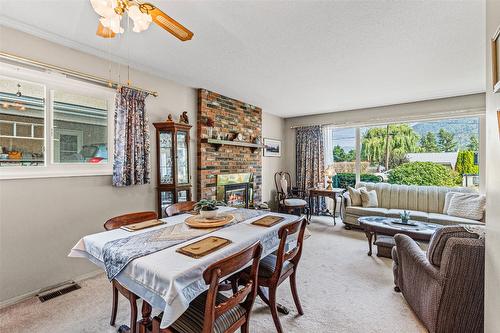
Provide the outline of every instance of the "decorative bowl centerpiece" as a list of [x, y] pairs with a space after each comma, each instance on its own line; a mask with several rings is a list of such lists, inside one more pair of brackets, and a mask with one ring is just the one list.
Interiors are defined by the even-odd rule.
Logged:
[[209, 219], [213, 219], [217, 218], [219, 207], [217, 206], [226, 206], [225, 202], [214, 200], [209, 200], [203, 199], [201, 200], [195, 204], [194, 209], [199, 212], [202, 218]]

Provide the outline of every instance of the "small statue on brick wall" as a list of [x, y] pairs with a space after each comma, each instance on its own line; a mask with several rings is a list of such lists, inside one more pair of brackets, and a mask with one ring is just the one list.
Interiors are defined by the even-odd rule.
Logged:
[[184, 111], [180, 116], [180, 123], [189, 124], [189, 119], [187, 113], [187, 111]]

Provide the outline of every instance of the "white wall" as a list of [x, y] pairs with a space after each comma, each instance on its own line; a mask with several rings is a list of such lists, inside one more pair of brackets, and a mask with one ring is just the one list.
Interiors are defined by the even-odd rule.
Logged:
[[[291, 128], [297, 126], [320, 125], [337, 125], [346, 127], [360, 125], [392, 123], [396, 118], [402, 121], [414, 121], [418, 119], [433, 119], [445, 117], [452, 117], [453, 115], [474, 114], [484, 114], [485, 106], [485, 93], [423, 101], [362, 109], [328, 113], [311, 116], [288, 118], [285, 121], [285, 134], [286, 142], [284, 149], [287, 164], [293, 177], [295, 176], [295, 130]], [[485, 141], [485, 132], [482, 130], [480, 140], [483, 145]], [[484, 176], [484, 162], [481, 166], [480, 174]]]
[[[111, 176], [97, 176], [93, 177], [81, 177], [5, 180], [0, 181], [0, 303], [57, 283], [94, 272], [97, 268], [85, 260], [66, 257], [72, 246], [84, 235], [102, 231], [102, 224], [110, 217], [133, 211], [155, 210], [155, 184], [123, 188], [115, 188], [111, 186]], [[170, 112], [176, 120], [183, 111], [187, 111], [193, 127], [191, 131], [191, 173], [194, 194], [196, 194], [196, 125], [197, 97], [196, 90], [159, 77], [132, 70], [131, 75], [132, 84], [147, 89], [158, 91], [159, 98], [147, 97], [147, 112], [151, 123], [165, 120]], [[7, 28], [0, 27], [1, 43], [0, 47], [2, 51], [77, 70], [103, 77], [107, 76], [109, 63], [108, 61]], [[266, 136], [282, 138], [283, 120], [263, 113], [263, 119], [266, 124], [263, 130]], [[280, 168], [281, 159], [271, 160], [264, 157], [263, 176], [265, 193], [264, 198], [270, 198], [268, 182], [275, 170]], [[152, 139], [151, 153], [153, 166], [155, 165], [155, 143]], [[154, 128], [151, 124], [150, 131], [154, 139]], [[113, 64], [115, 72], [118, 65]], [[152, 168], [153, 176], [157, 170]], [[126, 77], [124, 71], [121, 78]]]
[[[486, 54], [486, 102], [487, 114], [486, 118], [487, 130], [486, 148], [488, 152], [487, 167], [487, 208], [486, 212], [487, 216], [486, 255], [486, 275], [485, 306], [485, 332], [490, 333], [495, 333], [500, 331], [500, 293], [499, 289], [500, 283], [500, 172], [500, 137], [496, 112], [500, 109], [500, 93], [492, 94], [491, 48], [488, 42]], [[495, 31], [500, 25], [500, 1], [486, 1], [486, 40], [489, 42]]]
[[[276, 190], [274, 180], [274, 174], [279, 171], [289, 169], [285, 163], [285, 157], [282, 151], [282, 157], [262, 157], [262, 200], [270, 203], [270, 205], [274, 205]], [[285, 121], [284, 119], [270, 114], [263, 113], [262, 120], [262, 128], [263, 138], [268, 138], [280, 140], [282, 141], [282, 148], [285, 144], [284, 139]]]

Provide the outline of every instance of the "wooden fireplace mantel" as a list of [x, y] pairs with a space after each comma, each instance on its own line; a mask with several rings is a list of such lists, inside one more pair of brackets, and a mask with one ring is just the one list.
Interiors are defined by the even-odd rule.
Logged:
[[247, 142], [239, 141], [222, 140], [216, 139], [210, 139], [206, 138], [201, 140], [202, 143], [207, 143], [212, 145], [217, 149], [215, 150], [219, 150], [222, 145], [238, 146], [245, 147], [249, 147], [253, 153], [256, 149], [263, 149], [264, 145], [260, 144]]

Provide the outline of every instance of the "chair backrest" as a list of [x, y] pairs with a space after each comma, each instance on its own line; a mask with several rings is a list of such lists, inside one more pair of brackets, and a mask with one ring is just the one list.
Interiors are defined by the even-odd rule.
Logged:
[[[299, 220], [283, 226], [279, 229], [278, 234], [280, 241], [279, 247], [277, 253], [277, 257], [276, 266], [271, 279], [278, 279], [281, 275], [281, 271], [284, 264], [287, 260], [294, 264], [294, 268], [298, 265], [302, 253], [305, 230], [307, 223], [307, 219], [303, 218]], [[287, 241], [288, 237], [298, 233], [296, 242], [295, 247], [286, 251]]]
[[274, 178], [276, 189], [277, 192], [279, 196], [284, 197], [288, 196], [288, 195], [291, 191], [291, 177], [289, 173], [284, 171], [280, 171], [275, 173]]
[[480, 237], [476, 234], [468, 231], [462, 226], [458, 225], [452, 225], [440, 228], [434, 233], [430, 241], [428, 249], [426, 254], [429, 261], [432, 265], [437, 266], [441, 266], [443, 254], [449, 240], [453, 238], [467, 238], [476, 239]]
[[[203, 329], [202, 333], [212, 333], [215, 320], [223, 314], [239, 305], [243, 307], [246, 311], [247, 317], [250, 312], [254, 302], [257, 292], [257, 278], [260, 259], [262, 248], [259, 241], [237, 253], [212, 264], [204, 271], [203, 276], [205, 283], [209, 285], [205, 308], [204, 321]], [[234, 273], [245, 267], [250, 262], [252, 262], [250, 277], [246, 285], [226, 300], [224, 303], [216, 304], [216, 300], [219, 288], [219, 284], [221, 279]]]
[[183, 213], [188, 212], [193, 210], [196, 203], [195, 201], [187, 201], [185, 202], [180, 202], [173, 204], [169, 206], [165, 209], [165, 212], [168, 217], [174, 216]]
[[105, 230], [111, 230], [119, 228], [122, 226], [145, 221], [157, 219], [157, 215], [156, 212], [150, 211], [141, 212], [131, 213], [114, 217], [106, 221], [104, 225]]

